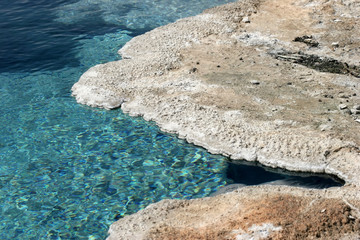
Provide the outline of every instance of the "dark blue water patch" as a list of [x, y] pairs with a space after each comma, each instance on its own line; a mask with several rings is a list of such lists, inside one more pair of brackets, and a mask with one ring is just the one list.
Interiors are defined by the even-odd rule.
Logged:
[[288, 171], [283, 169], [266, 167], [256, 162], [238, 161], [230, 162], [229, 160], [226, 172], [227, 178], [235, 184], [242, 184], [247, 186], [264, 184], [287, 185], [296, 186], [310, 188], [317, 188], [317, 189], [333, 187], [338, 187], [343, 186], [345, 182], [337, 177], [332, 175], [317, 173], [307, 173]]
[[32, 72], [42, 70], [54, 70], [66, 67], [74, 67], [79, 65], [79, 61], [75, 56], [76, 52], [72, 50], [78, 46], [78, 40], [84, 38], [90, 38], [96, 35], [100, 35], [118, 30], [119, 26], [112, 24], [106, 23], [99, 16], [100, 14], [95, 8], [91, 13], [86, 20], [77, 23], [68, 25], [54, 21], [56, 8], [65, 3], [76, 2], [59, 0], [50, 1], [46, 0], [32, 1], [13, 1], [1, 0], [0, 5], [0, 72], [15, 72], [13, 71]]
[[[163, 0], [158, 2], [148, 1], [140, 2], [135, 0], [129, 1], [118, 0], [110, 1], [95, 0], [91, 1], [79, 0], [44, 0], [32, 1], [22, 0], [16, 1], [2, 0], [0, 4], [0, 72], [32, 72], [46, 70], [58, 70], [64, 67], [76, 67], [81, 64], [76, 56], [76, 49], [79, 45], [79, 40], [87, 39], [107, 33], [115, 33], [120, 29], [128, 32], [129, 36], [133, 37], [148, 31], [154, 28], [174, 21], [179, 18], [196, 15], [206, 8], [233, 1], [229, 0], [205, 1], [200, 2], [191, 0], [183, 1], [169, 1]], [[119, 44], [118, 49], [123, 47]]]

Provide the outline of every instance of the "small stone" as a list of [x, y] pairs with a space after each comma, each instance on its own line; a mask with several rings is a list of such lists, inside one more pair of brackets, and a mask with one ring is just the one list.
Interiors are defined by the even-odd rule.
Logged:
[[257, 80], [251, 80], [250, 83], [254, 85], [258, 85], [261, 83]]
[[333, 42], [330, 44], [334, 47], [339, 47], [339, 42]]
[[350, 109], [346, 108], [347, 109], [343, 109], [342, 112], [344, 114], [351, 115], [352, 113]]
[[341, 104], [338, 106], [340, 110], [342, 110], [347, 109], [347, 105], [345, 104]]
[[242, 21], [242, 22], [246, 23], [250, 23], [250, 21], [249, 16], [248, 18], [247, 16], [243, 18]]
[[319, 43], [312, 37], [314, 36], [310, 36], [304, 35], [305, 36], [297, 37], [292, 41], [297, 42], [301, 42], [306, 44], [311, 47], [318, 47], [319, 45]]
[[333, 128], [329, 125], [327, 124], [323, 124], [319, 126], [320, 131], [323, 131], [330, 130]]
[[194, 67], [195, 68], [191, 68], [189, 71], [189, 74], [194, 73], [198, 71], [198, 69]]
[[351, 109], [351, 113], [355, 115], [356, 115], [360, 114], [360, 110], [355, 109]]
[[354, 104], [353, 109], [358, 110], [360, 110], [360, 105], [355, 105]]
[[329, 149], [328, 151], [327, 149], [324, 154], [325, 157], [327, 157], [330, 153]]
[[338, 98], [349, 98], [349, 95], [348, 95], [344, 93], [340, 93], [338, 96], [340, 97]]
[[314, 47], [316, 47], [320, 44], [318, 42], [312, 39], [304, 39], [304, 41], [303, 42], [308, 45]]
[[157, 76], [161, 76], [165, 73], [162, 71], [157, 71], [159, 72], [155, 72], [154, 75]]

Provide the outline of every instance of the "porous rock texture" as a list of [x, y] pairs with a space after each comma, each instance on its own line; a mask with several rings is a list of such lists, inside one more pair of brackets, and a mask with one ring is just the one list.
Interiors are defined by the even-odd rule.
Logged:
[[167, 200], [155, 204], [135, 214], [121, 219], [111, 226], [109, 239], [248, 239], [252, 238], [295, 239], [313, 238], [334, 239], [359, 239], [360, 159], [360, 3], [355, 0], [245, 0], [209, 9], [200, 15], [180, 20], [134, 38], [118, 51], [124, 58], [119, 61], [98, 65], [88, 70], [71, 89], [78, 103], [109, 109], [121, 107], [124, 112], [156, 122], [164, 131], [175, 133], [190, 142], [203, 147], [214, 153], [223, 154], [233, 160], [244, 159], [291, 170], [334, 174], [346, 181], [345, 187], [324, 190], [315, 190], [268, 186], [242, 188], [230, 193], [214, 197], [187, 201]]
[[205, 239], [209, 240], [228, 239], [246, 240], [255, 239], [359, 239], [359, 212], [352, 204], [359, 204], [359, 200], [345, 200], [350, 196], [344, 195], [340, 196], [333, 191], [328, 192], [324, 191], [319, 196], [319, 191], [301, 189], [284, 186], [258, 186], [254, 187], [241, 188], [235, 191], [209, 198], [186, 200], [163, 200], [157, 204], [153, 204], [135, 214], [126, 217], [113, 224], [110, 228], [108, 240], [129, 239], [145, 239], [184, 240]]

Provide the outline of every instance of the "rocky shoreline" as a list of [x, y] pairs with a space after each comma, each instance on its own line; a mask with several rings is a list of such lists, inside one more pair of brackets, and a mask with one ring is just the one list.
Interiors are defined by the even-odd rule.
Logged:
[[[183, 19], [134, 38], [119, 51], [124, 60], [98, 65], [88, 70], [72, 88], [73, 94], [79, 103], [110, 109], [120, 107], [131, 115], [142, 116], [147, 120], [154, 120], [164, 131], [175, 133], [190, 142], [203, 147], [213, 153], [220, 153], [234, 160], [241, 159], [256, 161], [268, 166], [298, 171], [306, 171], [333, 174], [346, 181], [345, 187], [324, 190], [314, 190], [268, 186], [244, 188], [217, 197], [183, 201], [168, 200], [157, 203], [140, 212], [122, 219], [111, 226], [109, 239], [246, 239], [247, 234], [257, 234], [268, 231], [268, 235], [256, 235], [255, 239], [267, 238], [282, 239], [288, 235], [295, 239], [341, 237], [359, 238], [360, 160], [360, 82], [359, 74], [360, 58], [360, 4], [355, 1], [296, 0], [241, 1], [213, 8], [197, 16]], [[234, 203], [234, 199], [243, 202], [251, 202], [250, 192], [258, 196], [265, 205], [278, 199], [279, 207], [290, 199], [298, 209], [298, 216], [307, 216], [304, 221], [317, 219], [313, 226], [324, 223], [327, 227], [320, 227], [306, 235], [297, 234], [300, 230], [290, 233], [289, 224], [300, 228], [304, 223], [291, 221], [291, 217], [279, 209], [271, 215], [290, 220], [277, 222], [269, 215], [261, 221], [246, 221], [245, 215], [258, 207], [255, 203], [251, 208]], [[225, 224], [221, 210], [216, 206], [221, 203], [239, 213], [232, 224]], [[330, 214], [327, 219], [343, 216], [345, 220], [334, 220], [337, 224], [327, 226], [317, 211], [322, 207], [343, 214]], [[184, 211], [184, 206], [197, 206], [200, 211], [191, 210], [191, 219], [183, 220], [176, 214]], [[216, 231], [209, 230], [216, 219], [224, 225]], [[200, 225], [191, 224], [204, 217]], [[271, 225], [264, 224], [272, 224], [270, 228], [278, 231], [263, 230]], [[314, 216], [306, 215], [309, 209]], [[344, 232], [337, 229], [340, 223]], [[203, 232], [198, 236], [190, 233]], [[321, 205], [312, 204], [319, 200]], [[170, 221], [170, 215], [177, 218]], [[206, 205], [207, 211], [200, 210]], [[231, 235], [236, 230], [237, 234]]]

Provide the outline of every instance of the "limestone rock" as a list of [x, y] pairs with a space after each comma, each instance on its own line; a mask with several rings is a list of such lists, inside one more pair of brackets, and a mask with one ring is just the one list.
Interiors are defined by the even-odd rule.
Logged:
[[189, 200], [164, 200], [151, 205], [135, 214], [124, 217], [111, 226], [107, 240], [130, 240], [134, 239], [141, 240], [150, 239], [154, 240], [171, 239], [180, 239], [185, 240], [200, 239], [270, 239], [347, 239], [350, 235], [352, 239], [358, 239], [360, 235], [360, 227], [357, 220], [358, 216], [359, 199], [354, 196], [339, 196], [339, 189], [334, 189], [329, 191], [326, 198], [323, 197], [325, 192], [321, 190], [302, 190], [295, 188], [271, 186], [241, 188], [233, 192], [209, 198]]
[[[212, 153], [222, 154], [233, 159], [245, 158], [250, 161], [257, 161], [268, 166], [297, 171], [307, 171], [333, 174], [346, 181], [346, 186], [338, 189], [323, 191], [314, 191], [284, 187], [239, 188], [235, 193], [228, 193], [214, 197], [187, 201], [163, 201], [147, 208], [112, 225], [109, 239], [201, 239], [205, 236], [211, 236], [215, 239], [235, 238], [239, 235], [252, 236], [252, 231], [267, 231], [273, 239], [286, 239], [299, 233], [300, 238], [340, 239], [346, 235], [358, 237], [359, 207], [360, 177], [360, 124], [355, 115], [341, 114], [360, 102], [360, 42], [358, 37], [360, 33], [360, 6], [356, 0], [339, 1], [307, 0], [263, 1], [245, 0], [209, 9], [200, 15], [180, 20], [134, 38], [118, 51], [124, 60], [94, 66], [80, 78], [72, 90], [78, 102], [92, 106], [107, 108], [120, 107], [124, 112], [155, 121], [163, 131], [174, 133], [190, 142], [203, 147]], [[296, 209], [299, 222], [287, 214]], [[249, 82], [258, 78], [262, 83], [255, 86]], [[252, 19], [249, 23], [241, 22], [245, 15]], [[308, 36], [302, 41], [293, 41], [300, 36]], [[339, 93], [346, 93], [346, 98], [339, 97]], [[333, 42], [340, 42], [338, 47], [333, 46]], [[279, 207], [286, 205], [286, 211]], [[338, 105], [342, 101], [346, 106]]]

